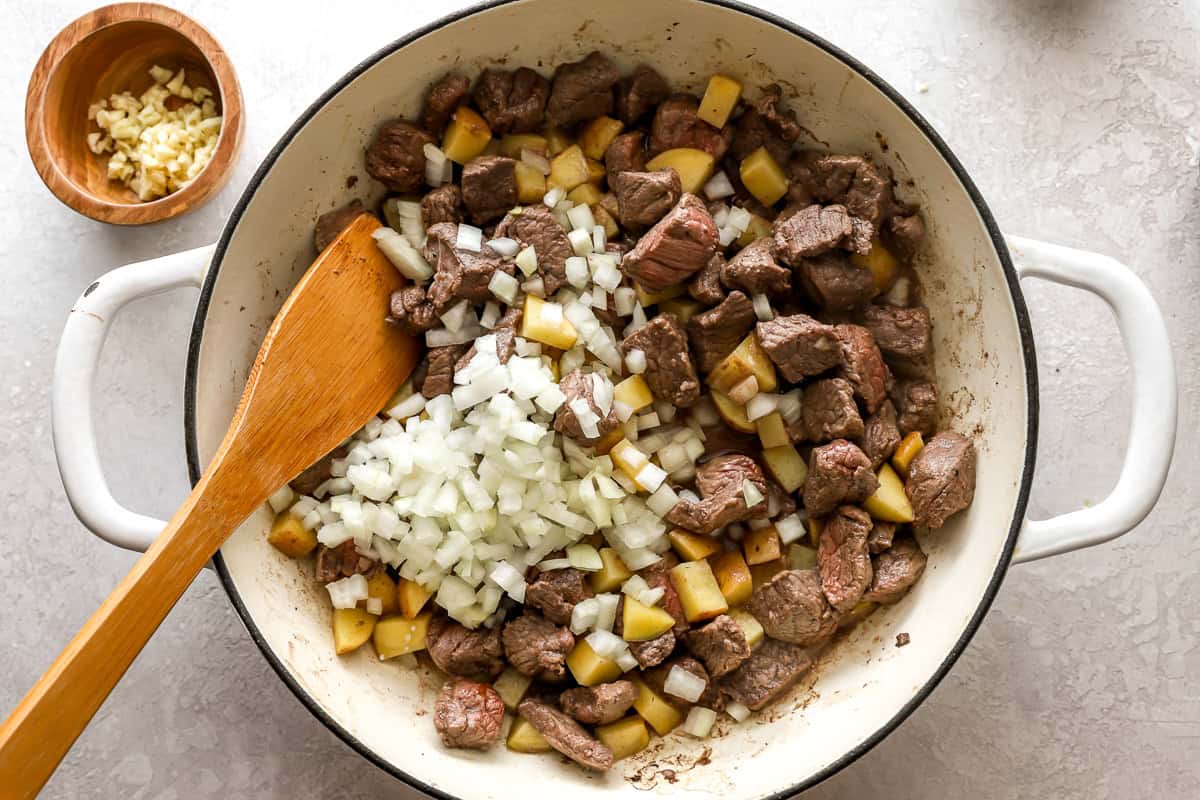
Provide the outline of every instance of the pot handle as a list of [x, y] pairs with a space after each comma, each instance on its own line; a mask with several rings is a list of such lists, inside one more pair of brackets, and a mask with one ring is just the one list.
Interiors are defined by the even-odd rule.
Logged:
[[1133, 379], [1133, 406], [1128, 447], [1118, 481], [1109, 495], [1099, 504], [1043, 520], [1025, 520], [1012, 559], [1017, 564], [1102, 543], [1124, 534], [1141, 522], [1157, 502], [1167, 477], [1175, 445], [1177, 418], [1177, 384], [1172, 352], [1162, 312], [1145, 284], [1127, 267], [1111, 257], [1015, 236], [1005, 237], [1020, 278], [1039, 278], [1088, 291], [1105, 301], [1113, 311], [1131, 367]]
[[169, 290], [189, 286], [199, 287], [216, 245], [210, 245], [147, 261], [122, 266], [103, 275], [85, 290], [69, 313], [56, 356], [52, 388], [52, 423], [54, 451], [65, 491], [76, 517], [94, 534], [117, 547], [139, 552], [145, 551], [164, 528], [166, 522], [128, 510], [112, 496], [101, 467], [92, 418], [92, 389], [98, 362], [112, 319], [128, 302]]

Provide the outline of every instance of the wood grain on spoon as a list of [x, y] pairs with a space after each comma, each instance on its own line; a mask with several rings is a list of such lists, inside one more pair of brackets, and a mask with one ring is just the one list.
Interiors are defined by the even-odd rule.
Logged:
[[0, 798], [27, 798], [36, 795], [117, 682], [197, 574], [234, 530], [279, 487], [350, 436], [382, 408], [413, 369], [422, 349], [420, 343], [385, 323], [390, 295], [404, 280], [379, 251], [370, 235], [380, 224], [370, 215], [361, 215], [319, 257], [288, 298], [267, 333], [226, 436], [201, 479], [155, 542], [73, 639], [0, 728]]

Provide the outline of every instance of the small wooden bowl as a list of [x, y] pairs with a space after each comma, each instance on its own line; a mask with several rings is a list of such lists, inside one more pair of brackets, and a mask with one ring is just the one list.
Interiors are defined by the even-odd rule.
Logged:
[[[102, 222], [124, 225], [139, 225], [171, 218], [196, 208], [223, 185], [235, 163], [243, 132], [243, 105], [240, 87], [229, 59], [211, 34], [196, 22], [171, 8], [151, 3], [121, 3], [100, 8], [77, 19], [61, 31], [44, 51], [30, 78], [25, 109], [27, 145], [34, 164], [44, 183], [57, 198], [79, 213]], [[107, 177], [108, 154], [96, 155], [87, 146], [86, 135], [97, 129], [86, 113], [93, 102], [127, 90], [138, 97], [154, 82], [147, 71], [155, 64], [174, 71], [184, 67], [188, 85], [207, 88], [215, 94], [224, 120], [216, 149], [204, 170], [188, 186], [154, 201], [140, 201], [135, 192]]]

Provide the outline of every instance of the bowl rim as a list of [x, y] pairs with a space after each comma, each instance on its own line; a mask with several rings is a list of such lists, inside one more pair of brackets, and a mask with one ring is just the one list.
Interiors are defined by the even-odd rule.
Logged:
[[[24, 114], [27, 149], [39, 177], [56, 198], [71, 209], [91, 219], [116, 225], [141, 225], [169, 219], [195, 209], [226, 183], [236, 162], [244, 130], [244, 107], [240, 84], [228, 55], [211, 33], [196, 21], [177, 10], [155, 3], [126, 2], [108, 5], [82, 15], [64, 27], [47, 45], [32, 72], [27, 90]], [[152, 201], [140, 203], [113, 203], [82, 188], [64, 174], [51, 151], [44, 127], [47, 92], [52, 76], [63, 59], [94, 34], [105, 29], [133, 22], [148, 22], [173, 30], [198, 49], [216, 81], [223, 121], [216, 148], [204, 169], [184, 188]]]
[[[1027, 400], [1026, 443], [1016, 501], [1005, 544], [979, 604], [952, 649], [910, 700], [858, 745], [818, 771], [765, 796], [762, 800], [785, 800], [819, 784], [861, 758], [902, 724], [942, 681], [972, 639], [991, 606], [1006, 575], [1027, 508], [1035, 462], [1039, 412], [1037, 365], [1031, 322], [1006, 242], [988, 205], [964, 167], [935, 129], [902, 94], [866, 65], [837, 46], [796, 23], [771, 12], [733, 0], [691, 0], [745, 15], [779, 28], [807, 41], [863, 77], [900, 108], [943, 158], [964, 187], [984, 225], [1003, 270], [1015, 314], [1024, 365]], [[382, 47], [337, 79], [298, 117], [267, 154], [239, 198], [222, 231], [200, 293], [190, 338], [185, 377], [184, 426], [189, 478], [194, 486], [202, 474], [196, 424], [199, 358], [206, 317], [222, 262], [236, 228], [257, 190], [293, 138], [340, 91], [381, 60], [427, 34], [474, 15], [524, 0], [485, 0], [428, 23]], [[311, 714], [367, 761], [416, 790], [439, 800], [464, 800], [435, 787], [381, 757], [323, 709], [277, 657], [242, 600], [220, 550], [212, 559], [220, 580], [246, 630], [276, 674]]]

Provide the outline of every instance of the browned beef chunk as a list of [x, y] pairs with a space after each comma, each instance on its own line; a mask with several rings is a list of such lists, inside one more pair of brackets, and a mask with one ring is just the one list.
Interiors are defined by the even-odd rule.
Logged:
[[369, 175], [384, 184], [389, 190], [400, 193], [418, 192], [424, 184], [426, 159], [423, 150], [425, 144], [434, 142], [432, 137], [412, 123], [401, 119], [384, 122], [366, 152], [366, 169]]
[[729, 127], [719, 130], [698, 117], [698, 103], [695, 98], [687, 95], [678, 95], [663, 102], [658, 106], [653, 119], [648, 147], [651, 156], [669, 149], [685, 147], [703, 150], [713, 155], [716, 162], [721, 160], [729, 146], [733, 132]]
[[568, 625], [574, 606], [579, 602], [594, 595], [585, 573], [573, 568], [564, 568], [539, 573], [526, 590], [526, 605], [540, 610], [550, 622], [560, 625]]
[[718, 305], [711, 309], [694, 315], [688, 322], [688, 337], [701, 371], [706, 373], [711, 370], [724, 358], [731, 353], [750, 331], [754, 325], [756, 318], [751, 301], [741, 291], [733, 291]]
[[554, 217], [551, 211], [540, 203], [522, 208], [520, 215], [508, 214], [498, 225], [495, 233], [496, 237], [507, 237], [516, 240], [523, 246], [532, 246], [537, 256], [538, 273], [543, 279], [546, 295], [554, 295], [566, 282], [565, 259], [574, 255], [574, 251], [562, 227]]
[[767, 486], [762, 471], [754, 461], [746, 456], [734, 454], [715, 457], [699, 466], [696, 471], [696, 485], [702, 499], [698, 502], [682, 498], [664, 517], [668, 522], [693, 532], [707, 534], [730, 523], [752, 518], [764, 518], [767, 512], [765, 499], [752, 508], [747, 506], [743, 491], [743, 482], [748, 481], [765, 496]]
[[773, 320], [756, 323], [756, 333], [759, 344], [788, 381], [796, 383], [842, 364], [841, 346], [833, 327], [822, 323], [804, 314], [796, 314], [788, 316], [778, 316]]
[[858, 439], [864, 434], [864, 425], [853, 397], [853, 389], [848, 382], [840, 378], [830, 378], [809, 384], [804, 390], [802, 408], [803, 430], [807, 439], [814, 442], [824, 442], [836, 439]]
[[365, 208], [360, 200], [356, 198], [344, 206], [321, 215], [317, 219], [314, 230], [314, 243], [318, 252], [322, 251], [347, 227], [359, 216], [365, 212]]
[[772, 254], [772, 239], [764, 237], [746, 246], [730, 259], [721, 273], [722, 283], [731, 288], [741, 289], [749, 294], [765, 294], [773, 296], [785, 295], [791, 291], [792, 271], [776, 263]]
[[319, 544], [315, 561], [315, 576], [320, 583], [327, 583], [357, 574], [368, 574], [374, 570], [378, 562], [359, 553], [353, 540], [349, 540], [335, 547], [331, 548]]
[[332, 477], [331, 468], [333, 459], [345, 458], [349, 448], [343, 445], [332, 450], [301, 473], [289, 483], [292, 489], [299, 494], [312, 495], [320, 485]]
[[682, 194], [679, 176], [672, 168], [651, 172], [622, 171], [609, 176], [609, 185], [616, 195], [619, 206], [619, 220], [624, 227], [639, 230], [653, 225], [673, 208]]
[[787, 164], [792, 145], [798, 139], [801, 130], [793, 112], [780, 108], [781, 90], [778, 84], [770, 84], [763, 87], [761, 97], [751, 102], [737, 122], [730, 152], [735, 159], [742, 160], [760, 147], [765, 147], [779, 165]]
[[866, 600], [883, 604], [892, 604], [898, 602], [919, 579], [925, 569], [927, 558], [914, 538], [904, 538], [895, 542], [890, 549], [880, 553], [873, 558], [873, 577], [865, 596]]
[[902, 256], [911, 259], [919, 248], [926, 235], [926, 229], [920, 214], [914, 213], [910, 215], [894, 216], [889, 219], [885, 228], [888, 243], [892, 245]]
[[685, 638], [688, 647], [693, 654], [702, 661], [708, 672], [714, 678], [718, 678], [734, 670], [751, 655], [751, 650], [741, 626], [728, 615], [720, 615], [707, 624], [689, 632]]
[[897, 383], [892, 392], [892, 398], [897, 410], [897, 423], [900, 434], [905, 436], [914, 431], [918, 431], [924, 436], [932, 436], [936, 430], [938, 395], [936, 385], [926, 381], [907, 381]]
[[784, 570], [756, 589], [746, 607], [761, 624], [766, 635], [782, 641], [808, 646], [817, 644], [829, 638], [836, 632], [839, 615], [828, 603], [822, 590], [820, 577], [815, 569], [802, 570]]
[[871, 554], [877, 554], [886, 550], [892, 546], [897, 527], [895, 523], [874, 520], [872, 528], [868, 536], [868, 549]]
[[682, 709], [688, 709], [693, 703], [683, 698], [665, 691], [664, 686], [672, 668], [678, 667], [704, 680], [707, 685], [700, 698], [693, 704], [720, 711], [724, 706], [718, 686], [698, 660], [690, 656], [680, 655], [656, 667], [643, 672], [642, 677], [647, 686], [673, 705]]
[[843, 155], [823, 155], [807, 151], [792, 159], [788, 168], [791, 185], [789, 189], [789, 201], [816, 201], [824, 203], [841, 203], [853, 215], [870, 223], [877, 229], [892, 209], [893, 202], [890, 177], [868, 159], [859, 156]]
[[624, 679], [591, 687], [578, 687], [563, 692], [559, 697], [559, 702], [563, 711], [580, 722], [591, 725], [608, 724], [621, 718], [632, 706], [638, 694], [637, 687], [631, 682]]
[[426, 295], [437, 313], [442, 314], [452, 306], [463, 300], [473, 303], [484, 303], [492, 298], [489, 286], [492, 277], [497, 270], [513, 276], [515, 269], [513, 262], [503, 257], [484, 243], [479, 252], [456, 248], [457, 225], [450, 223], [439, 223], [427, 229], [424, 253], [427, 262], [436, 265], [436, 273]]
[[915, 525], [930, 528], [940, 528], [950, 516], [969, 506], [973, 500], [976, 480], [976, 448], [969, 438], [952, 431], [943, 431], [932, 437], [918, 453], [909, 466], [906, 492], [913, 506]]
[[931, 319], [927, 307], [903, 308], [870, 304], [863, 311], [863, 324], [871, 332], [880, 351], [894, 372], [904, 378], [924, 378], [931, 376], [933, 351]]
[[841, 345], [843, 366], [842, 373], [853, 387], [856, 395], [863, 400], [868, 413], [875, 413], [886, 398], [891, 377], [870, 331], [862, 326], [845, 324], [835, 326], [835, 332]]
[[635, 171], [639, 172], [644, 170], [646, 161], [644, 145], [644, 134], [640, 131], [633, 131], [620, 134], [611, 141], [604, 155], [605, 166], [610, 182], [617, 173], [624, 171]]
[[441, 616], [436, 616], [429, 624], [427, 635], [427, 652], [438, 668], [449, 674], [484, 681], [493, 678], [502, 671], [504, 664], [500, 629], [482, 627], [472, 630]]
[[761, 710], [788, 690], [811, 668], [813, 661], [804, 648], [800, 646], [768, 638], [764, 640], [748, 659], [736, 670], [723, 679], [721, 689], [726, 696], [754, 710]]
[[518, 200], [515, 173], [516, 160], [495, 154], [474, 157], [462, 168], [461, 187], [463, 202], [474, 224], [481, 225], [501, 217], [516, 205]]
[[453, 113], [464, 101], [470, 89], [470, 80], [465, 76], [452, 73], [448, 73], [430, 86], [423, 109], [421, 119], [423, 128], [433, 134], [438, 135], [442, 133]]
[[614, 105], [613, 87], [619, 82], [620, 74], [610, 59], [597, 51], [593, 51], [581, 61], [560, 65], [555, 72], [549, 98], [546, 107], [546, 120], [550, 125], [561, 126], [611, 113]]
[[720, 252], [716, 252], [703, 268], [694, 275], [688, 284], [688, 294], [697, 301], [708, 306], [713, 306], [724, 300], [726, 294], [720, 278], [726, 261]]
[[462, 210], [463, 202], [462, 193], [458, 185], [451, 183], [434, 189], [425, 195], [421, 202], [421, 215], [423, 224], [427, 228], [439, 223], [452, 223], [456, 224], [462, 221]]
[[513, 667], [523, 674], [546, 682], [558, 682], [566, 677], [565, 657], [575, 644], [575, 639], [570, 630], [552, 623], [536, 612], [527, 611], [522, 615], [511, 620], [504, 625], [502, 633], [502, 642], [506, 658]]
[[866, 252], [870, 245], [871, 231], [861, 224], [856, 227], [845, 207], [840, 205], [821, 206], [816, 204], [790, 212], [785, 211], [775, 221], [773, 228], [773, 253], [778, 260], [793, 267], [800, 267], [802, 259], [815, 257], [844, 246], [857, 252]]
[[622, 79], [617, 86], [615, 110], [616, 117], [627, 125], [634, 123], [652, 110], [660, 103], [667, 99], [670, 93], [669, 86], [665, 78], [651, 67], [641, 64], [636, 67], [632, 74]]
[[483, 71], [473, 93], [473, 99], [494, 134], [533, 132], [541, 126], [550, 90], [548, 81], [532, 69], [522, 67], [514, 71], [487, 69]]
[[682, 408], [690, 407], [700, 396], [700, 386], [695, 368], [689, 355], [687, 339], [674, 314], [664, 313], [656, 316], [646, 324], [625, 338], [622, 343], [623, 354], [628, 354], [632, 350], [640, 350], [646, 355], [646, 367], [643, 376], [655, 398]]
[[891, 457], [901, 440], [894, 406], [890, 400], [884, 400], [877, 412], [867, 418], [860, 447], [871, 461], [872, 469], [876, 470]]
[[866, 512], [856, 506], [844, 505], [838, 507], [835, 513], [827, 519], [820, 535], [818, 550], [818, 565], [822, 589], [831, 606], [844, 614], [856, 605], [872, 581], [872, 566], [867, 544], [867, 538], [872, 527], [872, 520]]
[[821, 517], [829, 513], [842, 503], [857, 503], [866, 500], [878, 487], [878, 481], [870, 466], [870, 461], [856, 445], [843, 439], [837, 439], [828, 444], [814, 448], [810, 457], [809, 472], [803, 487], [803, 502], [810, 516]]
[[677, 640], [674, 632], [669, 631], [656, 638], [645, 642], [629, 642], [630, 649], [641, 668], [645, 669], [659, 665], [673, 653]]
[[733, 429], [722, 422], [702, 429], [705, 436], [705, 455], [710, 457], [730, 453], [737, 453], [753, 457], [761, 453], [761, 444], [757, 435], [740, 432]]
[[675, 624], [671, 630], [672, 636], [679, 637], [685, 634], [689, 627], [677, 592], [669, 576], [670, 569], [677, 565], [678, 561], [672, 553], [667, 553], [658, 561], [640, 571], [642, 577], [652, 589], [663, 588], [663, 597], [659, 602], [659, 606], [668, 612], [675, 620]]
[[718, 233], [712, 217], [702, 201], [694, 195], [685, 193], [673, 209], [640, 238], [634, 248], [622, 260], [622, 270], [646, 289], [654, 291], [683, 282], [706, 265], [717, 250]]
[[797, 508], [796, 500], [779, 485], [772, 480], [768, 480], [768, 495], [769, 517], [773, 519], [787, 516], [795, 512]]
[[500, 696], [490, 685], [462, 679], [455, 679], [444, 684], [435, 703], [434, 716], [435, 727], [445, 747], [485, 749], [499, 739], [505, 708]]
[[843, 253], [829, 253], [818, 257], [803, 259], [797, 270], [801, 286], [812, 301], [828, 312], [848, 311], [864, 306], [878, 293], [870, 270], [853, 264]]
[[444, 394], [450, 393], [454, 386], [453, 379], [456, 364], [467, 348], [464, 344], [429, 348], [427, 355], [428, 369], [419, 387], [422, 395], [427, 398], [431, 398]]
[[611, 749], [594, 738], [577, 722], [561, 711], [536, 698], [525, 698], [518, 706], [518, 714], [527, 720], [546, 740], [553, 748], [585, 768], [601, 771], [611, 768], [613, 761], [613, 753]]
[[[565, 397], [565, 401], [555, 413], [553, 425], [556, 431], [582, 443], [593, 443], [619, 426], [620, 422], [610, 400], [607, 411], [602, 410], [595, 400], [595, 381], [603, 378], [592, 373], [586, 374], [579, 369], [575, 369], [562, 378], [558, 387]], [[596, 423], [597, 435], [590, 437], [586, 435], [574, 410], [569, 406], [573, 400], [583, 400], [600, 420]]]

